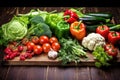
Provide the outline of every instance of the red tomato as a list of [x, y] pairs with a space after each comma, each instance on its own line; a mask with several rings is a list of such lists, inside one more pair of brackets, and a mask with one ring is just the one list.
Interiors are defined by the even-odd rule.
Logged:
[[111, 57], [116, 57], [118, 53], [118, 52], [117, 48], [115, 48], [111, 49], [113, 48], [110, 49], [107, 51], [108, 55], [113, 56]]
[[32, 51], [35, 45], [33, 42], [28, 42], [27, 45], [27, 50], [28, 50]]
[[106, 39], [107, 39], [109, 31], [110, 30], [108, 26], [106, 25], [101, 25], [103, 26], [98, 26], [96, 30], [97, 34], [98, 33]]
[[55, 42], [58, 42], [58, 39], [55, 37], [51, 37], [49, 40], [49, 41], [51, 44]]
[[48, 43], [44, 43], [42, 46], [44, 52], [47, 53], [50, 51], [51, 47], [52, 46]]
[[35, 45], [33, 51], [34, 49], [34, 53], [37, 54], [41, 54], [42, 52], [43, 51], [41, 46], [39, 45]]
[[60, 48], [60, 44], [58, 42], [54, 42], [52, 45], [52, 49], [56, 51], [58, 51]]
[[22, 40], [22, 44], [27, 45], [27, 44], [29, 41], [29, 39], [27, 38], [23, 38]]
[[112, 43], [113, 45], [117, 44], [120, 39], [120, 35], [119, 32], [111, 31], [110, 33], [109, 31], [108, 38], [108, 42]]
[[37, 36], [33, 36], [31, 39], [31, 40], [34, 44], [38, 44], [39, 42], [39, 38]]
[[49, 42], [49, 38], [48, 37], [43, 35], [44, 36], [40, 36], [39, 40], [40, 44], [48, 43]]
[[113, 48], [115, 47], [111, 44], [106, 44], [104, 47], [104, 48], [106, 51], [112, 48]]

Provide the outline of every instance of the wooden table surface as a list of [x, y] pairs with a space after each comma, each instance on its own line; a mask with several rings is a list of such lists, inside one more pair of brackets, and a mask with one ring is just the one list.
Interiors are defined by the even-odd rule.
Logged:
[[[110, 66], [112, 67], [97, 69], [99, 68], [86, 66], [80, 67], [76, 66], [68, 67], [48, 66], [15, 66], [5, 66], [1, 65], [1, 61], [0, 63], [0, 80], [120, 80], [120, 65]], [[8, 22], [13, 16], [15, 14], [20, 13], [24, 13], [28, 12], [32, 9], [39, 8], [37, 7], [1, 7], [0, 10], [0, 26], [4, 23]], [[115, 23], [120, 23], [120, 8], [118, 7], [83, 7], [86, 9], [82, 12], [109, 12], [113, 14], [115, 19]], [[57, 9], [58, 11], [65, 10], [65, 8], [70, 8], [68, 7], [39, 7], [42, 10], [46, 10], [49, 11]], [[4, 58], [3, 57], [1, 53], [0, 55], [0, 59]]]

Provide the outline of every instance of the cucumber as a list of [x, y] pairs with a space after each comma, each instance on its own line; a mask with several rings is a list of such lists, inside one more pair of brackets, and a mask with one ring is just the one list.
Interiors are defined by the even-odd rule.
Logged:
[[106, 21], [106, 19], [101, 17], [98, 17], [86, 15], [84, 17], [80, 17], [79, 20], [79, 21], [82, 20], [82, 22], [88, 25], [103, 24], [104, 24], [110, 21]]
[[95, 12], [97, 13], [85, 13], [85, 15], [92, 16], [102, 17], [106, 19], [112, 19], [113, 15], [109, 13], [101, 13]]
[[86, 30], [89, 34], [91, 32], [96, 32], [96, 28], [99, 26], [106, 25], [109, 27], [115, 26], [115, 24], [99, 24], [95, 25], [86, 25]]

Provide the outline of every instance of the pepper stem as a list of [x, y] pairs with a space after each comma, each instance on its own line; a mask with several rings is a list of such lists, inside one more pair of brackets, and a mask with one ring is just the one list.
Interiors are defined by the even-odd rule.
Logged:
[[116, 32], [113, 32], [113, 36], [117, 36]]
[[81, 28], [79, 27], [82, 21], [79, 21], [78, 25], [74, 27], [76, 28], [75, 29], [79, 30]]

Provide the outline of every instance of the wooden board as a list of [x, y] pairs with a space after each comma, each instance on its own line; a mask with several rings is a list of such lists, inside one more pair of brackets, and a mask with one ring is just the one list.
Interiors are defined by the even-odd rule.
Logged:
[[[82, 61], [80, 63], [76, 64], [73, 62], [70, 63], [65, 65], [62, 65], [61, 61], [60, 61], [57, 59], [53, 60], [48, 58], [49, 57], [45, 54], [42, 54], [38, 56], [35, 56], [30, 59], [26, 59], [25, 61], [21, 61], [20, 62], [19, 57], [15, 57], [14, 59], [5, 61], [3, 59], [2, 64], [3, 65], [29, 65], [44, 66], [94, 66], [95, 61], [93, 55], [91, 53], [87, 53], [87, 55], [88, 59], [79, 59]], [[120, 53], [119, 51], [117, 58], [117, 60], [115, 60], [115, 63], [119, 63], [120, 61]]]

